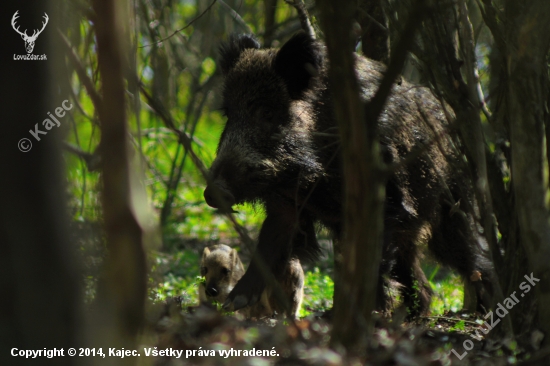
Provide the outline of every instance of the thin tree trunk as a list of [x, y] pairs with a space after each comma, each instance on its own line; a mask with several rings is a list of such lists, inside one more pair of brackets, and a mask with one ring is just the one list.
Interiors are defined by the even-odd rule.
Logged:
[[[364, 110], [360, 97], [360, 92], [354, 69], [354, 59], [350, 25], [355, 10], [352, 3], [344, 3], [333, 0], [323, 0], [321, 4], [321, 20], [325, 32], [330, 64], [329, 75], [342, 144], [344, 184], [344, 234], [340, 243], [343, 257], [335, 283], [337, 289], [334, 300], [334, 325], [332, 339], [332, 346], [342, 345], [351, 351], [359, 349], [365, 345], [373, 326], [371, 314], [375, 306], [379, 261], [381, 247], [383, 194], [378, 194], [383, 191], [381, 184], [376, 184], [377, 168], [374, 149], [376, 139], [375, 135], [367, 135]], [[376, 122], [371, 120], [371, 125], [376, 126]]]
[[277, 0], [264, 0], [265, 20], [264, 46], [267, 48], [271, 47], [271, 44], [273, 41], [274, 32], [276, 20], [275, 18], [277, 7]]
[[[102, 128], [101, 144], [103, 189], [102, 194], [102, 202], [108, 254], [105, 262], [104, 273], [98, 286], [97, 307], [96, 319], [98, 323], [96, 337], [101, 337], [103, 343], [109, 347], [135, 348], [135, 337], [143, 322], [146, 291], [146, 271], [142, 229], [135, 215], [135, 207], [132, 202], [129, 161], [128, 127], [126, 117], [125, 89], [123, 75], [124, 65], [122, 56], [123, 42], [124, 20], [128, 15], [124, 13], [126, 2], [112, 0], [95, 0], [93, 4], [97, 21], [96, 27], [98, 52], [98, 62], [102, 86], [103, 103], [98, 110]], [[128, 363], [133, 363], [132, 359], [124, 359]]]

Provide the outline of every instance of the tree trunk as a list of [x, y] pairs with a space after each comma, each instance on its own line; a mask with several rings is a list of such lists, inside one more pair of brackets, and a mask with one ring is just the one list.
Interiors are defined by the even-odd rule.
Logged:
[[[98, 62], [102, 87], [102, 103], [98, 111], [101, 124], [101, 145], [103, 190], [102, 191], [102, 203], [108, 254], [105, 263], [103, 276], [99, 282], [95, 318], [97, 322], [95, 337], [105, 347], [123, 347], [127, 349], [135, 349], [135, 338], [143, 322], [146, 293], [146, 271], [142, 229], [136, 217], [136, 208], [132, 201], [131, 178], [128, 153], [129, 149], [125, 99], [124, 72], [125, 66], [122, 55], [124, 38], [124, 32], [127, 28], [127, 23], [122, 19], [128, 19], [126, 2], [110, 0], [95, 0], [92, 5], [97, 16], [96, 30], [97, 34]], [[123, 359], [128, 363], [135, 362], [131, 359]]]
[[[511, 158], [512, 182], [520, 235], [519, 239], [527, 254], [529, 265], [524, 275], [531, 275], [540, 280], [535, 286], [538, 308], [537, 325], [546, 336], [543, 344], [550, 345], [550, 218], [546, 201], [548, 189], [543, 170], [548, 168], [545, 157], [544, 122], [549, 84], [547, 59], [550, 40], [550, 3], [545, 0], [518, 2], [511, 0], [507, 2], [506, 10], [508, 26], [506, 35], [507, 43], [507, 76], [508, 80], [507, 109], [510, 122]], [[532, 292], [525, 296], [535, 296]]]
[[351, 352], [365, 346], [368, 337], [373, 328], [372, 315], [375, 305], [382, 232], [383, 187], [378, 180], [375, 146], [376, 136], [376, 119], [369, 122], [372, 127], [368, 136], [364, 110], [360, 97], [360, 92], [354, 69], [353, 45], [351, 35], [351, 26], [354, 8], [352, 3], [344, 3], [333, 0], [323, 0], [321, 4], [321, 23], [324, 29], [330, 62], [329, 78], [339, 126], [342, 149], [344, 185], [344, 231], [341, 243], [342, 259], [335, 281], [335, 289], [332, 346], [344, 345]]
[[[78, 268], [77, 252], [68, 237], [67, 208], [58, 128], [52, 127], [50, 132], [46, 130], [42, 122], [61, 105], [62, 100], [55, 100], [52, 96], [57, 95], [56, 80], [51, 76], [59, 54], [52, 46], [51, 38], [55, 30], [57, 15], [49, 1], [28, 1], [21, 3], [4, 3], [5, 21], [18, 11], [17, 23], [23, 29], [31, 24], [38, 28], [44, 20], [44, 14], [49, 15], [49, 24], [36, 40], [33, 55], [47, 55], [47, 61], [35, 61], [13, 60], [13, 55], [26, 55], [23, 39], [10, 28], [3, 41], [4, 59], [2, 66], [3, 80], [0, 86], [0, 96], [3, 106], [2, 144], [0, 144], [0, 169], [2, 176], [0, 180], [0, 239], [2, 251], [0, 258], [0, 287], [2, 291], [2, 300], [0, 304], [0, 342], [2, 349], [0, 365], [27, 365], [30, 361], [24, 357], [13, 357], [12, 352], [18, 354], [18, 350], [64, 349], [64, 357], [40, 357], [40, 365], [76, 365], [82, 361], [77, 358], [67, 356], [68, 347], [82, 347], [82, 338], [79, 332], [81, 324], [81, 297], [79, 285], [82, 278]], [[39, 134], [40, 141], [28, 132], [36, 128], [47, 134]], [[62, 127], [68, 123], [68, 117], [58, 119]], [[30, 147], [29, 152], [22, 152]]]

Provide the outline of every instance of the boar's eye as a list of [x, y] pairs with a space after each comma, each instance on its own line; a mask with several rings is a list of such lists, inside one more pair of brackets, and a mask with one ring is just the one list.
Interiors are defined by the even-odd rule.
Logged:
[[224, 276], [229, 274], [230, 272], [230, 270], [226, 268], [222, 268], [221, 271]]
[[201, 267], [200, 271], [202, 276], [205, 276], [207, 274], [208, 270], [208, 268], [206, 267]]

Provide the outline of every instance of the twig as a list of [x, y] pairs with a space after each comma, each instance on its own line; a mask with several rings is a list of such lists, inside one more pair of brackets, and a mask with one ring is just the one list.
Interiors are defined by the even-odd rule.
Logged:
[[62, 147], [67, 151], [72, 153], [82, 159], [86, 164], [88, 171], [92, 172], [96, 171], [99, 167], [101, 160], [101, 158], [97, 151], [93, 153], [89, 153], [82, 150], [78, 147], [63, 141]]
[[315, 31], [310, 21], [309, 15], [307, 10], [302, 0], [285, 0], [286, 3], [292, 6], [297, 10], [302, 29], [311, 37], [314, 39], [316, 39]]
[[96, 90], [91, 79], [90, 79], [86, 73], [85, 68], [68, 40], [58, 27], [57, 32], [61, 39], [63, 44], [66, 48], [67, 54], [74, 66], [78, 76], [85, 88], [93, 104], [96, 111], [101, 110], [102, 103], [102, 99]]
[[227, 10], [232, 17], [234, 21], [242, 27], [243, 27], [246, 32], [249, 33], [253, 33], [251, 29], [237, 12], [233, 9], [226, 3], [222, 0], [218, 0], [220, 4], [223, 7]]
[[67, 72], [67, 82], [69, 86], [68, 88], [70, 92], [72, 99], [80, 113], [87, 119], [91, 122], [96, 125], [99, 125], [99, 121], [90, 116], [85, 112], [83, 107], [80, 102], [78, 97], [73, 89], [70, 84], [70, 76]]
[[162, 43], [162, 42], [167, 40], [191, 26], [194, 22], [201, 18], [205, 13], [209, 11], [212, 7], [218, 0], [213, 0], [213, 2], [198, 16], [190, 21], [187, 25], [182, 28], [178, 29], [175, 31], [170, 35], [164, 38], [154, 42], [146, 45], [140, 46], [137, 48], [143, 48]]
[[425, 319], [443, 320], [449, 322], [454, 322], [458, 323], [459, 322], [463, 322], [466, 324], [474, 325], [476, 326], [480, 326], [483, 324], [479, 324], [473, 321], [466, 320], [462, 319], [452, 318], [440, 316], [420, 316], [420, 318]]
[[[194, 164], [207, 182], [210, 181], [208, 172], [202, 161], [192, 149], [191, 138], [184, 132], [179, 130], [176, 126], [170, 114], [165, 109], [162, 104], [148, 93], [143, 84], [140, 84], [140, 91], [147, 101], [147, 102], [163, 121], [167, 127], [177, 135], [179, 141], [190, 156]], [[230, 212], [224, 212], [222, 213], [226, 214], [244, 243], [253, 251], [253, 241], [248, 234], [245, 228], [238, 223]]]
[[169, 113], [165, 110], [161, 103], [159, 102], [148, 93], [144, 86], [140, 82], [140, 90], [142, 94], [146, 98], [147, 102], [151, 107], [161, 118], [164, 122], [167, 127], [174, 132], [178, 136], [178, 140], [182, 143], [185, 149], [188, 150], [193, 162], [205, 178], [209, 177], [208, 176], [208, 172], [202, 161], [196, 154], [192, 149], [192, 140], [185, 132], [181, 131], [176, 127], [174, 122], [172, 118]]
[[363, 15], [364, 15], [377, 26], [383, 31], [388, 34], [389, 34], [389, 31], [387, 27], [382, 24], [378, 21], [366, 11], [360, 8], [356, 9]]
[[[188, 153], [186, 149], [182, 158], [176, 171], [176, 165], [177, 155], [174, 159], [170, 175], [168, 188], [167, 189], [167, 195], [161, 211], [161, 223], [164, 224], [170, 215], [172, 205], [183, 171]], [[208, 90], [203, 95], [198, 107], [192, 114], [190, 112], [187, 116], [193, 115], [193, 120], [189, 134], [189, 136], [192, 140], [203, 109], [208, 96]], [[186, 125], [185, 129], [187, 129]]]
[[[83, 215], [85, 204], [86, 191], [87, 183], [85, 168], [87, 164], [85, 160], [81, 158], [80, 160], [82, 177], [82, 188], [80, 198], [80, 216], [84, 216]], [[71, 124], [73, 128], [74, 137], [78, 148], [81, 149], [80, 140], [78, 135], [78, 131], [74, 117], [73, 113], [69, 114], [71, 120]], [[74, 95], [73, 89], [69, 87], [69, 88]]]
[[481, 85], [477, 63], [475, 59], [475, 44], [473, 26], [470, 21], [466, 4], [463, 0], [459, 6], [459, 11], [460, 19], [463, 25], [460, 32], [460, 36], [461, 43], [463, 43], [461, 48], [465, 58], [469, 64], [468, 65], [468, 69], [470, 69], [471, 74], [469, 78], [471, 83], [475, 85], [475, 90], [477, 94], [478, 102], [487, 120], [490, 120], [491, 116], [492, 115], [487, 106]]
[[408, 19], [400, 38], [391, 52], [392, 56], [386, 72], [382, 81], [373, 97], [367, 104], [367, 118], [373, 121], [377, 121], [383, 109], [385, 102], [391, 91], [393, 85], [397, 77], [400, 73], [405, 62], [409, 49], [414, 42], [414, 38], [417, 29], [420, 25], [428, 8], [424, 2], [420, 2]]

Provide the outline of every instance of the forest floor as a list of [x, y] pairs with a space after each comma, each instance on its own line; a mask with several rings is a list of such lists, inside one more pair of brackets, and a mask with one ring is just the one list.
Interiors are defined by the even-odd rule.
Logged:
[[481, 316], [465, 313], [449, 313], [439, 316], [418, 318], [413, 322], [404, 322], [397, 310], [391, 318], [379, 315], [373, 337], [361, 356], [346, 356], [343, 350], [330, 348], [331, 322], [314, 315], [295, 321], [270, 319], [246, 320], [238, 315], [224, 315], [212, 308], [206, 306], [183, 308], [176, 297], [156, 306], [156, 316], [151, 318], [149, 342], [154, 342], [158, 350], [172, 349], [183, 351], [180, 358], [170, 357], [158, 357], [154, 365], [367, 365], [550, 365], [550, 351], [534, 351], [537, 345], [520, 347], [515, 341], [504, 339], [497, 335], [483, 334], [487, 329]]
[[[550, 350], [539, 350], [542, 334], [533, 333], [514, 340], [503, 338], [497, 326], [489, 332], [487, 324], [491, 322], [481, 315], [458, 311], [462, 306], [463, 293], [460, 278], [433, 263], [424, 267], [434, 291], [430, 316], [419, 317], [410, 322], [405, 321], [406, 313], [398, 308], [390, 315], [375, 314], [377, 319], [373, 336], [361, 355], [348, 357], [342, 349], [333, 349], [330, 345], [332, 324], [321, 315], [332, 306], [333, 283], [330, 278], [332, 258], [327, 257], [317, 263], [317, 267], [306, 268], [306, 286], [300, 321], [269, 319], [247, 320], [238, 314], [224, 314], [210, 307], [197, 305], [197, 278], [202, 248], [213, 243], [198, 241], [177, 242], [170, 250], [150, 252], [151, 289], [146, 329], [140, 342], [142, 347], [156, 348], [157, 353], [169, 352], [155, 358], [151, 364], [158, 366], [201, 365], [457, 365], [550, 365]], [[102, 256], [98, 243], [81, 243], [87, 249], [85, 259], [89, 271], [86, 294], [89, 302], [95, 296], [95, 280]], [[332, 253], [328, 246], [324, 252]]]

